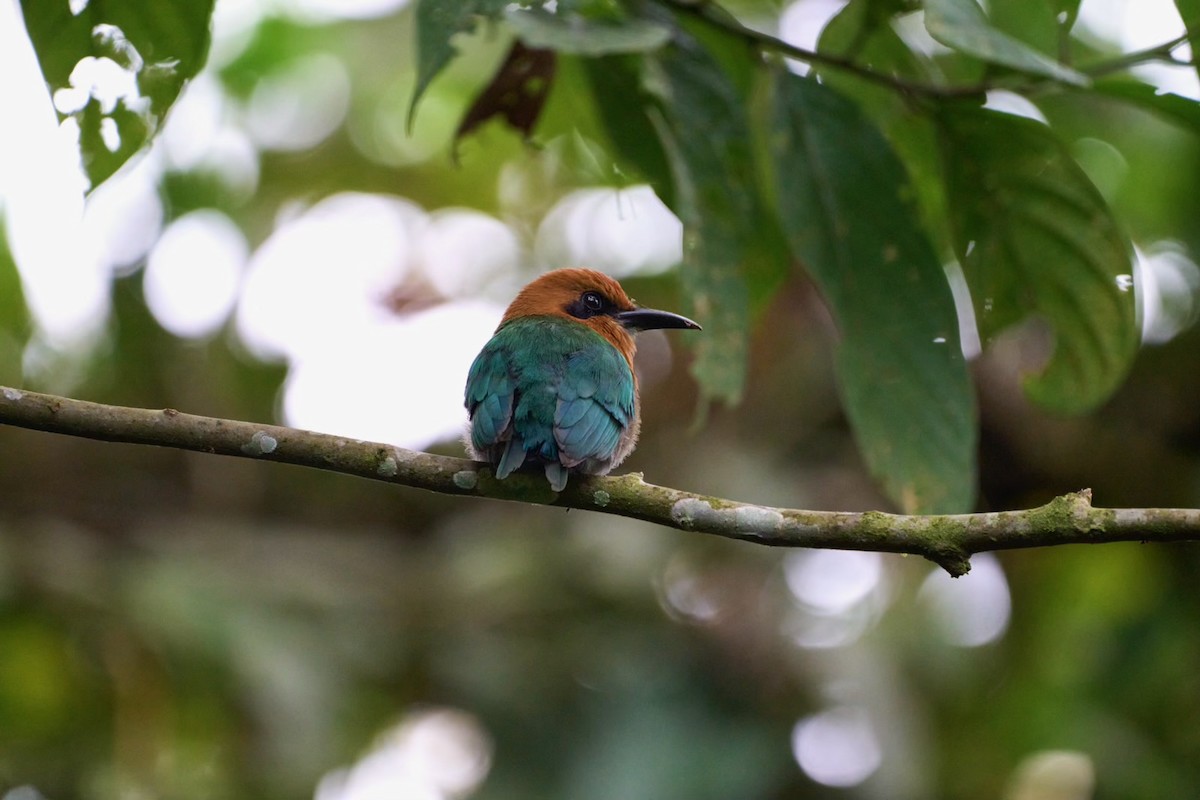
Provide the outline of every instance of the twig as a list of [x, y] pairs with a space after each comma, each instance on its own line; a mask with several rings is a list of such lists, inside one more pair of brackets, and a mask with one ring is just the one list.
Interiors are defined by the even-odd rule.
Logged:
[[1165, 61], [1175, 66], [1191, 66], [1191, 63], [1175, 59], [1172, 55], [1173, 51], [1189, 40], [1186, 33], [1176, 38], [1158, 45], [1129, 53], [1119, 57], [1084, 68], [1080, 70], [1091, 77], [1099, 77], [1126, 69], [1148, 61]]
[[[1053, 78], [1042, 76], [1022, 76], [1020, 82], [1002, 78], [955, 86], [907, 80], [863, 66], [853, 59], [797, 46], [769, 34], [747, 27], [727, 13], [714, 13], [712, 0], [659, 0], [664, 4], [773, 52], [811, 64], [834, 68], [907, 95], [920, 95], [936, 98], [956, 98], [976, 96], [1000, 88], [1015, 92], [1044, 90], [1046, 86], [1059, 84]], [[1173, 58], [1171, 53], [1189, 39], [1186, 33], [1169, 41], [1078, 69], [1090, 77], [1100, 77], [1149, 61], [1166, 61], [1175, 65], [1185, 66], [1190, 64]]]
[[968, 572], [970, 556], [977, 552], [1068, 544], [1131, 541], [1160, 542], [1200, 540], [1200, 509], [1105, 509], [1092, 507], [1090, 489], [1060, 497], [1040, 507], [1027, 510], [959, 515], [900, 515], [877, 512], [831, 512], [776, 508], [736, 502], [645, 483], [638, 472], [617, 477], [573, 477], [564, 493], [555, 494], [541, 475], [516, 474], [501, 482], [485, 464], [291, 428], [191, 415], [171, 409], [151, 410], [99, 404], [0, 386], [0, 424], [106, 441], [151, 445], [299, 465], [438, 492], [595, 511], [639, 519], [670, 527], [774, 546], [809, 547], [903, 553], [924, 556], [957, 577]]

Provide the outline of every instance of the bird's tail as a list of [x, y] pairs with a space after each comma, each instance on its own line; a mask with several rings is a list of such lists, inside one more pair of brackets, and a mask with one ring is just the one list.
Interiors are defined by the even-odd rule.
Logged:
[[521, 466], [525, 460], [527, 454], [525, 448], [523, 438], [514, 432], [507, 445], [497, 465], [496, 474], [497, 479], [503, 479]]
[[564, 490], [568, 480], [568, 471], [566, 467], [560, 463], [556, 462], [545, 463], [545, 474], [554, 492], [561, 492]]

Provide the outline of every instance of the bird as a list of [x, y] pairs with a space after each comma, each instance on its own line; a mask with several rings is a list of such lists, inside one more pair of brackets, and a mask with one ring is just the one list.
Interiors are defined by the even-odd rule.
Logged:
[[504, 479], [523, 466], [541, 466], [553, 492], [564, 491], [570, 473], [602, 475], [617, 467], [635, 447], [640, 429], [639, 387], [634, 366], [636, 332], [654, 329], [702, 329], [696, 322], [675, 313], [637, 307], [616, 280], [591, 268], [565, 268], [546, 272], [524, 287], [507, 308], [499, 325], [469, 368], [464, 397], [469, 419], [464, 441], [473, 459], [492, 464], [497, 479]]

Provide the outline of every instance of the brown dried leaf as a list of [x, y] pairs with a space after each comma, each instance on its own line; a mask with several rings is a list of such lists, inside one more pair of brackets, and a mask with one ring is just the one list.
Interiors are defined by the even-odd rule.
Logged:
[[511, 127], [521, 132], [525, 138], [529, 138], [545, 103], [553, 80], [556, 64], [556, 56], [553, 50], [529, 48], [517, 40], [490, 82], [466, 113], [455, 135], [456, 142], [495, 116], [502, 116]]

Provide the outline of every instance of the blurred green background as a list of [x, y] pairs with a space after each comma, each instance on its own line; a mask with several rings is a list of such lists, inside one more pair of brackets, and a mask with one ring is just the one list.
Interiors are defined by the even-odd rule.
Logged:
[[[745, 798], [1197, 797], [1200, 788], [1200, 551], [1189, 545], [1068, 547], [980, 557], [959, 581], [916, 559], [863, 553], [770, 550], [593, 514], [449, 498], [302, 469], [0, 428], [0, 798], [411, 798], [693, 800]], [[628, 185], [604, 151], [579, 65], [566, 57], [532, 143], [492, 123], [450, 153], [457, 122], [508, 47], [508, 33], [490, 28], [457, 42], [464, 54], [429, 88], [411, 135], [404, 130], [413, 81], [412, 10], [400, 2], [221, 2], [208, 66], [182, 95], [151, 151], [92, 194], [80, 221], [46, 218], [42, 240], [21, 208], [14, 163], [35, 157], [5, 138], [9, 247], [0, 254], [0, 382], [106, 402], [288, 424], [457, 454], [464, 371], [517, 287], [545, 268], [585, 263], [614, 273], [647, 306], [678, 308], [679, 224], [645, 186]], [[1095, 415], [1060, 419], [1030, 406], [1019, 385], [1039, 342], [1027, 329], [1001, 339], [972, 363], [981, 416], [980, 510], [1022, 508], [1088, 486], [1101, 506], [1200, 506], [1200, 336], [1195, 329], [1198, 149], [1195, 137], [1147, 114], [1058, 95], [1040, 105], [1132, 230], [1151, 273], [1155, 323], [1126, 386]], [[830, 356], [835, 332], [812, 285], [794, 275], [758, 320], [744, 403], [709, 410], [699, 423], [685, 340], [656, 333], [642, 338], [643, 442], [626, 465], [656, 483], [767, 505], [846, 510], [890, 507], [866, 474], [839, 405]], [[765, 24], [811, 25], [838, 6], [802, 0], [791, 5], [742, 3], [738, 11]], [[1131, 1], [1093, 18], [1095, 47], [1119, 52], [1110, 16], [1149, 14]], [[55, 274], [29, 270], [41, 248], [72, 255]], [[1028, 786], [1058, 779], [1078, 793], [1032, 796]]]

